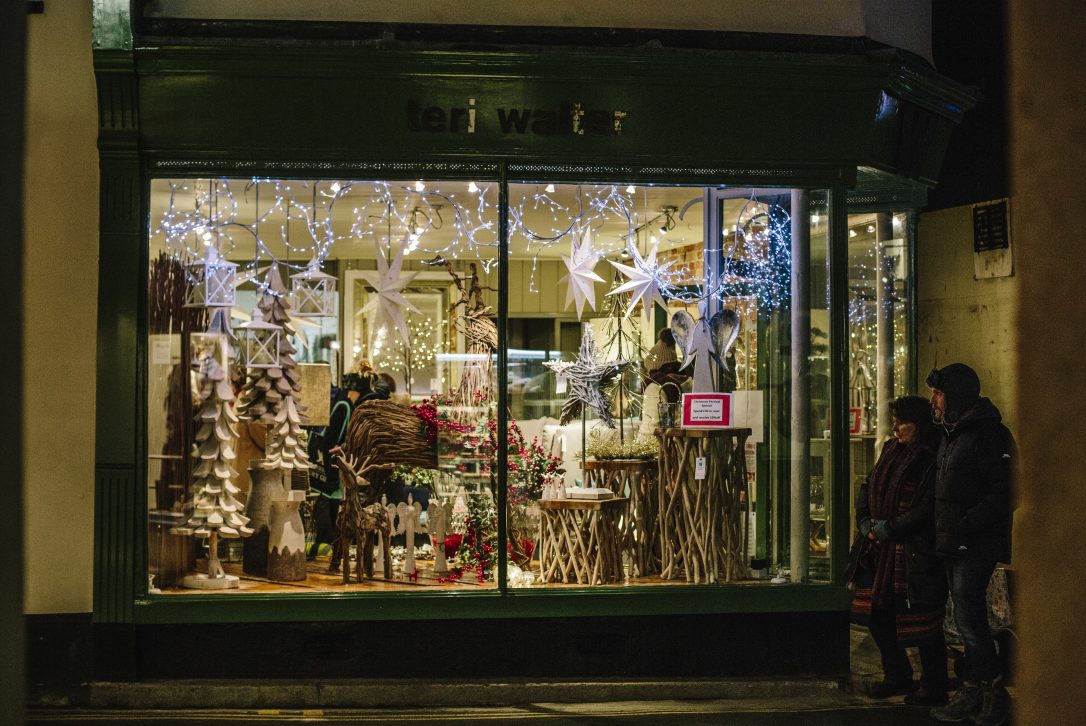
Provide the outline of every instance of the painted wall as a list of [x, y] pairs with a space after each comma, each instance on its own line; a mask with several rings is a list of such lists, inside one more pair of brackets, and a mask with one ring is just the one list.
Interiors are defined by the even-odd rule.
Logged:
[[1080, 180], [1086, 162], [1086, 98], [1082, 93], [1082, 40], [1086, 35], [1086, 21], [1080, 1], [1052, 0], [1045, 3], [1007, 3], [1007, 27], [1010, 52], [1010, 160], [1012, 191], [1019, 207], [1012, 217], [1012, 232], [1023, 242], [1021, 328], [1029, 333], [1019, 339], [1022, 423], [1019, 439], [1023, 479], [1036, 485], [1020, 487], [1015, 518], [1018, 578], [1012, 592], [1019, 637], [1013, 720], [1023, 724], [1068, 724], [1080, 722], [1086, 710], [1086, 672], [1082, 658], [1086, 643], [1081, 604], [1086, 596], [1086, 560], [1078, 554], [1082, 552], [1082, 514], [1086, 507], [1086, 476], [1079, 447], [1086, 436], [1086, 388], [1082, 380], [1082, 358], [1086, 345], [1086, 297], [1082, 290], [1085, 257], [1078, 231], [1086, 224], [1086, 192]]
[[251, 0], [228, 2], [221, 0], [160, 0], [147, 6], [148, 15], [168, 17], [258, 19], [527, 26], [643, 28], [792, 34], [852, 37], [867, 37], [931, 59], [931, 0], [821, 0], [815, 4], [806, 0], [719, 0], [711, 4], [694, 0], [670, 0], [665, 9], [655, 0], [629, 0], [619, 3], [589, 3], [572, 0], [555, 0], [545, 3], [527, 3], [516, 0], [473, 0], [451, 3], [407, 1], [395, 3], [360, 3], [353, 0]]
[[[923, 395], [928, 391], [924, 381], [930, 369], [954, 362], [966, 363], [976, 370], [981, 380], [983, 395], [992, 399], [1013, 432], [1018, 419], [1017, 400], [1017, 337], [1016, 317], [1019, 280], [1018, 276], [973, 280], [974, 262], [972, 220], [972, 207], [967, 205], [921, 215], [918, 237], [918, 329], [919, 333], [917, 390]], [[1012, 236], [1012, 251], [1017, 254], [1016, 241]], [[1014, 206], [1012, 201], [1011, 214], [1013, 220]]]
[[25, 489], [25, 612], [34, 613], [88, 612], [92, 609], [93, 495], [98, 238], [98, 201], [97, 108], [91, 56], [91, 1], [49, 2], [45, 13], [27, 17], [27, 127], [25, 169], [24, 353]]

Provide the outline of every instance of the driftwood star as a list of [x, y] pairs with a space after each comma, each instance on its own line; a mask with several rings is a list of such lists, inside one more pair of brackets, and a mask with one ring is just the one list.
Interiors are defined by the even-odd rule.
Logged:
[[614, 420], [611, 412], [612, 402], [609, 395], [609, 390], [622, 372], [632, 364], [630, 361], [618, 361], [598, 362], [595, 342], [590, 327], [586, 323], [577, 359], [571, 362], [555, 361], [544, 362], [544, 366], [548, 367], [558, 375], [564, 375], [568, 378], [569, 394], [562, 408], [560, 423], [565, 425], [582, 412], [582, 407], [586, 405], [595, 409], [605, 424], [611, 428], [615, 428]]

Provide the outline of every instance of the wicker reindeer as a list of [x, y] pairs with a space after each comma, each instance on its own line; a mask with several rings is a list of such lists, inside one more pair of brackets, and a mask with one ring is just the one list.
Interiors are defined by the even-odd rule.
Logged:
[[[373, 540], [369, 533], [376, 533], [381, 539], [382, 551], [388, 553], [390, 544], [390, 531], [385, 509], [378, 501], [365, 504], [370, 483], [365, 477], [372, 472], [383, 468], [367, 459], [360, 464], [352, 455], [339, 454], [336, 459], [336, 464], [341, 473], [340, 478], [343, 488], [343, 501], [337, 516], [339, 535], [336, 545], [342, 569], [343, 583], [347, 584], [350, 579], [350, 546], [353, 542], [356, 547], [355, 577], [361, 583], [365, 576], [373, 578]], [[385, 579], [391, 578], [391, 562], [386, 553], [383, 565]]]
[[343, 500], [337, 519], [340, 535], [337, 545], [343, 570], [344, 584], [350, 580], [349, 549], [352, 542], [356, 545], [356, 575], [359, 582], [366, 576], [373, 577], [373, 545], [370, 532], [381, 533], [384, 578], [391, 578], [390, 529], [387, 511], [381, 503], [390, 471], [398, 465], [437, 469], [436, 455], [424, 433], [419, 419], [411, 408], [382, 400], [370, 400], [357, 405], [352, 415], [340, 454], [336, 458], [343, 487]]

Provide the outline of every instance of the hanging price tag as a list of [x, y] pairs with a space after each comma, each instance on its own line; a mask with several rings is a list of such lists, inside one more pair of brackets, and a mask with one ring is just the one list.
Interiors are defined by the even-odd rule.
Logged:
[[567, 379], [565, 376], [559, 375], [555, 377], [556, 379], [555, 391], [556, 395], [561, 395], [566, 393], [567, 389]]
[[695, 479], [701, 480], [706, 478], [706, 457], [697, 457], [695, 463]]

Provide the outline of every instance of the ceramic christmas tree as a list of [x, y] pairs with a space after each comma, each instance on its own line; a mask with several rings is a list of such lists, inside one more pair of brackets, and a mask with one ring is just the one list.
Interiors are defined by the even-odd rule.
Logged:
[[[268, 575], [270, 506], [273, 501], [287, 501], [291, 475], [296, 470], [306, 470], [310, 467], [302, 435], [302, 415], [304, 411], [298, 400], [301, 389], [299, 382], [300, 374], [292, 357], [296, 351], [289, 339], [293, 332], [289, 315], [289, 298], [277, 267], [274, 263], [269, 270], [259, 305], [264, 321], [278, 326], [283, 330], [278, 339], [278, 366], [251, 368], [241, 398], [239, 408], [250, 420], [268, 426], [264, 460], [252, 463], [250, 469], [263, 469], [268, 474], [255, 479], [247, 513], [260, 526], [254, 538], [247, 542], [244, 552], [244, 571], [250, 574]], [[300, 560], [304, 571], [304, 546], [296, 553], [293, 547], [281, 550], [277, 547], [272, 555], [277, 561], [274, 570], [298, 572], [299, 568], [293, 560]], [[271, 491], [256, 491], [258, 485]], [[291, 559], [291, 563], [278, 562], [284, 558]]]
[[[193, 480], [198, 489], [193, 502], [193, 510], [185, 525], [174, 529], [175, 534], [189, 535], [208, 540], [208, 573], [187, 576], [183, 581], [185, 587], [204, 589], [224, 589], [238, 587], [238, 577], [225, 574], [217, 555], [218, 537], [233, 538], [250, 536], [253, 532], [236, 496], [240, 491], [232, 482], [237, 473], [232, 466], [235, 458], [234, 443], [237, 435], [234, 425], [239, 419], [233, 409], [234, 393], [223, 361], [230, 358], [229, 335], [215, 335], [200, 348], [195, 366], [198, 372], [198, 394], [201, 402], [196, 415], [196, 430], [192, 455], [194, 461]], [[221, 325], [221, 321], [212, 320], [212, 328]], [[216, 310], [216, 318], [224, 313]]]

